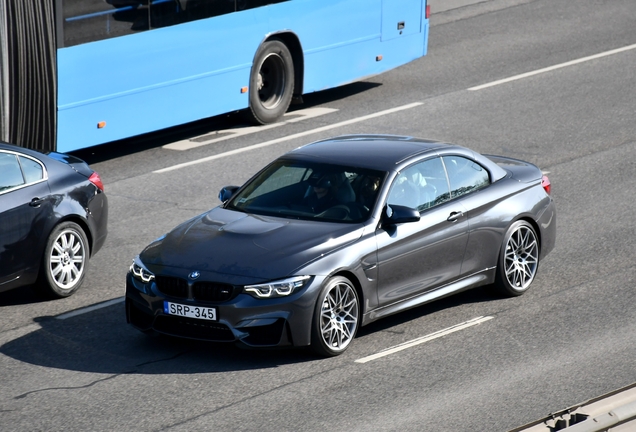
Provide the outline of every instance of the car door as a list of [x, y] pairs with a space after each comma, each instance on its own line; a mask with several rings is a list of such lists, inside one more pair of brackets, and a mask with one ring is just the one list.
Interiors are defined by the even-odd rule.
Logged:
[[499, 203], [498, 197], [500, 193], [491, 193], [489, 186], [491, 182], [488, 171], [472, 159], [457, 155], [447, 155], [442, 157], [448, 175], [451, 192], [451, 198], [458, 200], [465, 207], [469, 228], [469, 236], [461, 272], [462, 277], [496, 266], [503, 235], [508, 222], [500, 220], [502, 212], [495, 212], [491, 211], [494, 205]]
[[451, 282], [459, 276], [467, 241], [468, 224], [463, 206], [457, 201], [450, 201], [450, 193], [447, 178], [440, 157], [435, 157], [410, 166], [397, 176], [392, 185], [386, 203], [389, 207], [393, 204], [415, 207], [420, 211], [420, 221], [391, 226], [381, 226], [376, 232], [376, 237], [378, 252], [378, 301], [380, 307], [385, 306], [436, 288]]
[[33, 159], [6, 152], [0, 152], [0, 291], [6, 285], [23, 276], [24, 272], [32, 272], [37, 270], [40, 258], [36, 252], [44, 234], [42, 231], [47, 217], [46, 208], [50, 208], [47, 198], [50, 194], [45, 170], [42, 164]]

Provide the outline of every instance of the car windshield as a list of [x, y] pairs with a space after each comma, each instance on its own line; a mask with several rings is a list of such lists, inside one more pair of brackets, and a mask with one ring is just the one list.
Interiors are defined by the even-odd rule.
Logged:
[[364, 221], [368, 218], [374, 205], [386, 173], [378, 171], [347, 166], [284, 159], [275, 161], [249, 182], [227, 203], [226, 208], [254, 214], [284, 217], [288, 218], [356, 223]]

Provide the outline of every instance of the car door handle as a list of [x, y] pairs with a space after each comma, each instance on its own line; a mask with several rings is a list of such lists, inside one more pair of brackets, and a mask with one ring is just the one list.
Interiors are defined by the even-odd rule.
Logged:
[[463, 216], [463, 212], [461, 211], [452, 211], [447, 219], [447, 221], [452, 222], [453, 222], [457, 220], [462, 216]]
[[43, 203], [43, 199], [39, 198], [40, 197], [35, 197], [30, 201], [29, 205], [32, 207], [38, 208]]

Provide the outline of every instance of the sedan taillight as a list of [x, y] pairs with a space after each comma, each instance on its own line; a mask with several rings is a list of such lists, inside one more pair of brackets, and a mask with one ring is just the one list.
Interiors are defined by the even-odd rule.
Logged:
[[92, 183], [102, 191], [104, 191], [104, 186], [102, 181], [98, 173], [97, 172], [93, 172], [89, 178], [89, 181]]
[[542, 178], [542, 186], [548, 195], [549, 194], [551, 193], [551, 183], [549, 179], [546, 175], [543, 175]]

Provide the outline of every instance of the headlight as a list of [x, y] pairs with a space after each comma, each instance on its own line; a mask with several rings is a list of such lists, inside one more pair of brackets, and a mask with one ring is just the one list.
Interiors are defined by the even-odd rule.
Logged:
[[288, 296], [308, 283], [311, 277], [312, 276], [296, 276], [288, 279], [261, 284], [244, 286], [244, 291], [256, 298], [271, 298]]
[[146, 269], [138, 258], [134, 259], [133, 258], [133, 262], [130, 267], [130, 270], [134, 277], [144, 283], [148, 283], [155, 279], [155, 275]]

